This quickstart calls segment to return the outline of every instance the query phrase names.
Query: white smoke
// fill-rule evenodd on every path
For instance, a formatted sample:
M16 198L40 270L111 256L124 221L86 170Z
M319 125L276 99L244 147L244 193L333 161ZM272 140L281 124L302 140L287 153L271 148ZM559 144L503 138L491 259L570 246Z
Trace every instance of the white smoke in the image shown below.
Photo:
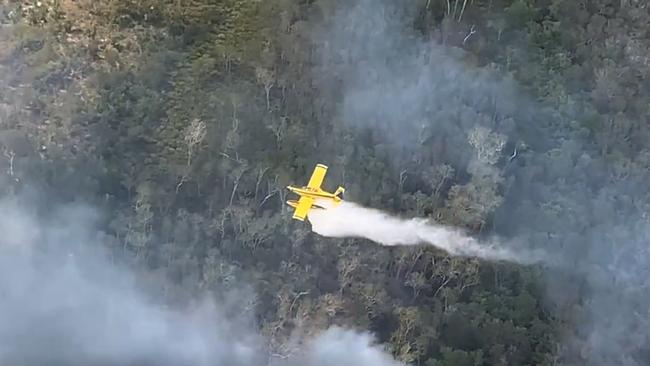
M505 247L505 243L494 240L490 242L482 242L466 234L462 230L429 222L428 220L420 218L404 219L393 216L379 210L363 207L351 202L344 201L334 207L330 203L318 201L317 204L328 209L311 209L308 218L312 226L312 230L322 236L339 238L348 237L364 238L385 246L429 244L445 251L452 255L477 257L490 260L504 260L526 264L530 264L544 260L544 255L539 252L527 252Z
M254 332L242 331L237 321L227 318L220 305L207 300L182 311L170 309L148 298L137 284L137 277L126 267L112 264L94 237L89 218L95 214L92 209L78 206L55 209L53 217L41 218L27 211L23 205L14 200L1 200L0 205L0 228L10 228L0 240L0 364L43 365L121 365L138 364L177 365L181 364L204 365L253 365L260 360L261 342Z
M220 294L227 300L220 304L208 297L186 308L171 308L148 295L152 288L143 288L136 274L128 267L111 261L97 238L92 222L97 213L93 209L76 205L51 209L52 214L42 217L30 212L29 205L19 200L0 199L0 228L5 229L0 239L0 365L67 365L124 365L263 366L271 364L264 338L257 332L252 315L238 306L250 296L242 284L237 292ZM282 361L289 365L323 366L328 365L389 366L401 365L378 346L370 344L371 335L334 328L301 343L309 344L299 354Z
M318 336L308 345L305 359L301 360L297 360L301 366L327 366L331 365L344 366L359 366L363 365L374 366L402 366L403 364L397 361L387 354L383 348L375 343L375 340L372 335L366 332L361 333L338 327L332 327Z

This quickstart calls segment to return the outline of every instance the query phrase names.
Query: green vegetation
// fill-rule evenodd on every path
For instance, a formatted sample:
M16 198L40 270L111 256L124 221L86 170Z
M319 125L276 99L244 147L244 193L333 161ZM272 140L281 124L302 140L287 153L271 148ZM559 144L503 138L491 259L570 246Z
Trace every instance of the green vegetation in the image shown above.
M594 348L589 331L582 325L611 315L610 309L585 300L602 289L579 275L595 273L618 282L610 297L632 297L620 310L631 313L640 308L639 323L649 320L644 294L622 292L629 283L605 266L619 247L628 257L631 243L647 221L650 138L648 6L642 1L530 0L408 1L411 29L402 30L443 45L450 54L462 49L462 69L491 69L497 75L514 78L528 103L497 99L492 110L465 103L465 111L451 108L430 114L409 151L397 153L387 137L341 115L343 100L337 73L351 70L345 62L319 59L328 46L324 34L346 2L335 0L110 0L2 1L3 27L0 48L0 184L3 195L32 190L44 191L51 201L88 201L108 212L104 228L113 256L166 277L171 289L164 294L171 303L206 290L228 287L233 277L250 281L257 291L259 326L279 355L290 336L340 324L372 330L398 360L415 365L621 365L624 358L640 362L650 351L642 341L614 352ZM286 184L303 182L317 161L329 164L328 184L343 184L356 202L409 216L424 216L483 235L494 234L525 239L528 245L562 253L562 259L579 270L571 275L511 264L452 257L430 247L385 248L362 240L322 238L310 232L309 227L291 220L285 205ZM623 344L636 333L612 330L611 341ZM471 163L476 152L488 154L481 170Z

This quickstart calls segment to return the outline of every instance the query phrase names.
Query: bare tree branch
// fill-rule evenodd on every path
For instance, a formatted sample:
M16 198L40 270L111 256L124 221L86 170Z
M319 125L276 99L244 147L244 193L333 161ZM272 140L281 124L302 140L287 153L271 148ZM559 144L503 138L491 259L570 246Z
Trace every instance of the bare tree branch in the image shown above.
M515 146L513 154L509 157L509 161L512 161L517 155L517 149Z
M458 22L462 21L461 20L466 7L467 1L468 0L464 0L461 11L460 12L459 19L458 17Z
M309 291L303 291L296 295L296 296L292 302L292 303L289 309L289 313L291 313L293 308L293 307L298 299L302 296L309 294Z
M476 33L474 24L472 25L469 32L464 39L462 44L465 45L468 39L475 33Z

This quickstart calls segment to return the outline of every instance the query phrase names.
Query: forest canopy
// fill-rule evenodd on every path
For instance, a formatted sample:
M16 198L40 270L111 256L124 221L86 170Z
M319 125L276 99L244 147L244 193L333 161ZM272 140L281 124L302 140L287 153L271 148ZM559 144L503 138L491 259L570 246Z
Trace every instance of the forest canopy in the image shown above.
M304 365L321 365L344 362L320 357L329 345L365 347L368 340L337 332L344 328L370 332L386 354L348 362L389 365L647 365L650 360L649 256L650 103L650 6L641 0L420 0L404 2L385 0L163 0L5 0L1 2L0 59L0 205L6 237L0 240L0 263L14 269L6 248L21 242L44 242L44 253L61 243L83 242L105 252L112 265L129 266L135 279L157 303L179 309L206 295L223 304L249 291L244 307L269 359L246 358L241 364L292 362L297 344L320 335ZM285 186L304 182L317 162L330 166L326 186L346 186L346 199L401 216L427 218L481 237L498 236L554 255L555 264L526 265L455 256L430 246L384 247L362 239L320 237L307 224L291 220ZM33 336L1 321L20 308L18 292L5 292L14 295L0 311L0 341L12 339L18 353L0 354L0 360L13 361ZM62 275L61 281L79 281L79 298L68 286L52 287L74 299L100 295L83 280ZM203 328L200 338L222 350L232 349L226 332ZM25 263L24 286L37 286L48 277ZM115 361L131 359L129 342L115 342ZM19 275L14 282L0 280L0 291L22 287ZM53 338L58 332L94 331L93 328L52 328ZM128 307L138 314L146 309L139 299ZM179 317L179 334L193 334ZM28 227L48 226L32 236ZM79 205L89 210L54 209ZM118 298L133 290L109 292ZM44 359L25 359L40 365Z

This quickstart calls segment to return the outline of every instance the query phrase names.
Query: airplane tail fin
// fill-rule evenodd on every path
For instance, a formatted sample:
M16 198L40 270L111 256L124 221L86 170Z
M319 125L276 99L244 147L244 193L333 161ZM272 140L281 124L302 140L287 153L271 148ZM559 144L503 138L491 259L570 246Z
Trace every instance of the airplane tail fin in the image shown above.
M340 185L334 193L334 196L338 197L342 199L343 198L342 195L345 191L346 190L342 187Z

